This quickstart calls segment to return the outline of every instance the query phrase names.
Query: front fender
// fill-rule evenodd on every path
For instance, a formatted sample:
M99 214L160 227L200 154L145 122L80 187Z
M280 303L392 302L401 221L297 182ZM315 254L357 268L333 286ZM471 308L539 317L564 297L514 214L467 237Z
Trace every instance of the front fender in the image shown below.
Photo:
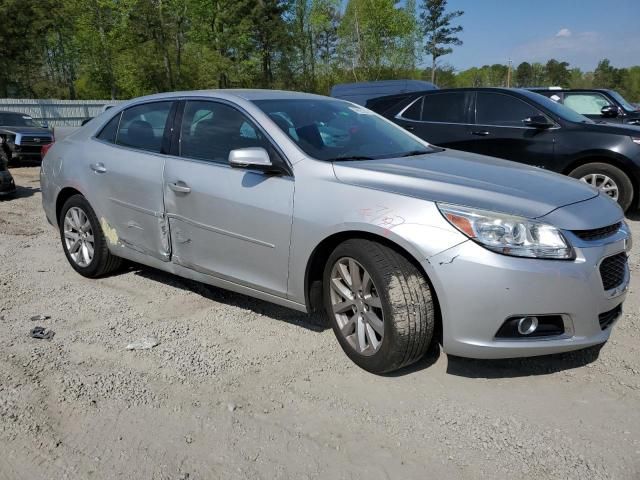
M288 292L291 300L305 304L306 275L310 264L316 252L337 236L341 239L362 235L377 237L396 244L424 266L428 266L427 259L465 241L466 237L449 224L440 213L435 203L411 197L331 181L307 186L297 182L291 239ZM322 192L322 202L317 199L318 187Z

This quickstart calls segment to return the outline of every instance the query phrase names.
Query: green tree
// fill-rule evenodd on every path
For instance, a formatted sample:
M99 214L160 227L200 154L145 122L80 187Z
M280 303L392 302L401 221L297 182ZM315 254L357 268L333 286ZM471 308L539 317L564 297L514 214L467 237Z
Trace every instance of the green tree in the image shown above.
M547 82L552 86L569 87L570 75L568 68L569 64L568 62L560 62L554 59L550 59L547 63L545 67Z
M431 81L435 84L436 78L437 59L445 55L450 54L453 50L450 45L459 46L464 43L456 36L464 30L461 25L452 26L451 22L455 19L462 16L464 12L460 10L450 12L446 12L447 0L424 0L422 5L423 11L420 16L423 33L425 37L425 44L424 48L426 53L430 55L432 60L431 71Z
M527 62L522 62L517 66L515 73L515 86L521 87L534 86L532 82L533 78L533 70L531 64Z
M405 9L397 5L396 0L349 0L338 30L339 40L338 48L341 66L349 72L352 79L356 81L378 79L383 77L392 78L399 74L406 76L408 71L413 71L414 59L412 44L405 39L414 34L416 25L415 20Z

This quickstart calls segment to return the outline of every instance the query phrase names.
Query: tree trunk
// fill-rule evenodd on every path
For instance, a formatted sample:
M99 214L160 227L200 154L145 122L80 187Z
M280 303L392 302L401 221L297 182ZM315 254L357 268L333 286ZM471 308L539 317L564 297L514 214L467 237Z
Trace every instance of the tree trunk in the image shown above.
M432 56L432 60L431 77L431 81L435 86L436 76L436 61L437 57L436 56Z

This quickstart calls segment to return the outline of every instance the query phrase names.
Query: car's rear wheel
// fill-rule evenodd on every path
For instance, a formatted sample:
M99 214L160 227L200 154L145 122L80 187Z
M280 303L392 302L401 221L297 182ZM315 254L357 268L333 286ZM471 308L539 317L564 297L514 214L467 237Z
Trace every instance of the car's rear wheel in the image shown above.
M323 286L325 307L335 334L343 350L357 365L373 373L383 373L395 370L415 362L425 354L432 340L435 321L434 306L430 287L423 275L407 258L388 247L369 240L353 239L340 244L330 256L324 269Z
M66 257L73 268L81 275L92 278L98 277L114 271L120 267L121 259L113 255L108 249L107 243L95 213L86 199L81 195L73 195L63 205L59 219L59 226L62 244Z
M610 164L598 162L583 165L570 172L569 176L580 180L600 190L614 200L618 202L622 209L626 211L631 205L634 195L633 185L627 175L620 169Z

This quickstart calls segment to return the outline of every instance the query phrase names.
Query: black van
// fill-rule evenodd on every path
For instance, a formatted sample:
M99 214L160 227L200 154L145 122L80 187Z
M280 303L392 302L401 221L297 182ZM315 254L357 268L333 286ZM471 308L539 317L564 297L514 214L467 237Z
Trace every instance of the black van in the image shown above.
M419 92L393 96L396 104L378 112L418 136L438 146L472 152L533 165L577 178L602 190L625 209L637 204L640 181L640 127L595 122L546 97L524 89L482 88L463 88Z

